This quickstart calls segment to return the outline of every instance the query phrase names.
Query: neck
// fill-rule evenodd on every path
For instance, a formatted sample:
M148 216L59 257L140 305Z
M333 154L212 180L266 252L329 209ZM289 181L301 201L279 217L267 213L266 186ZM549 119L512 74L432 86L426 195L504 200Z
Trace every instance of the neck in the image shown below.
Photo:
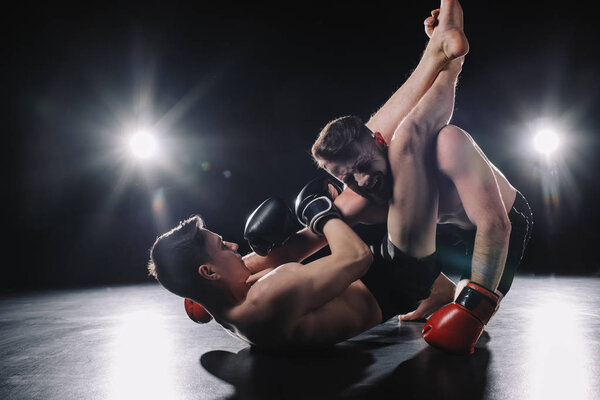
M247 294L247 285L245 284L242 286L230 286L220 285L220 287L214 287L210 289L211 294L207 292L203 304L210 313L217 319L222 318L228 311L242 303L245 299Z

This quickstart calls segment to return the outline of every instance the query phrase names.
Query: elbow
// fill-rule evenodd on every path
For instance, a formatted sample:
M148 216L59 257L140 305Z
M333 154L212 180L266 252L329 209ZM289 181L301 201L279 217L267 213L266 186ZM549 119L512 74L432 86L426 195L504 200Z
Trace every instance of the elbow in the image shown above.
M368 247L365 245L356 247L350 250L346 250L343 255L330 255L335 258L332 259L332 263L343 269L347 273L350 278L349 283L357 279L358 279L366 273L373 262L373 256Z
M365 243L359 250L358 248L353 258L353 263L356 267L360 276L367 272L372 263L374 259L369 247Z
M373 263L374 259L374 257L372 253L369 248L365 245L364 250L361 254L361 262L366 265L366 270Z
M368 270L372 264L374 260L373 254L371 252L368 247L365 246L366 251L362 252L360 256L360 261L359 261L361 268L361 276L365 274Z
M510 237L512 226L508 217L505 213L504 215L500 215L494 218L487 219L486 221L477 224L477 229L478 233L483 234L488 237L493 238L499 241L508 241Z

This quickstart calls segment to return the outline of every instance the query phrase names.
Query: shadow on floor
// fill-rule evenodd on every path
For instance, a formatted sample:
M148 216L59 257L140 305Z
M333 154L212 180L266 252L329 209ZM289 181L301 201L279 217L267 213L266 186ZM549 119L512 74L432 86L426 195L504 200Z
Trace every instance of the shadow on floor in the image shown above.
M326 399L337 398L348 388L366 377L366 370L376 360L369 350L375 347L387 346L387 344L365 343L342 345L320 350L308 351L269 352L251 348L245 348L236 354L225 351L213 351L203 354L199 362L206 370L235 387L235 394L229 399Z
M477 348L473 355L452 355L444 353L431 347L426 347L417 356L401 363L393 372L387 375L382 379L369 385L357 389L346 398L353 399L373 399L404 398L409 399L478 400L483 398L486 392L487 368L490 358L490 352L484 348Z
M484 397L490 353L485 347L486 338L479 342L474 355L468 356L450 355L430 347L424 348L413 356L415 350L409 341L421 337L420 329L422 324L405 324L399 329L380 328L356 340L348 341L333 347L316 350L288 351L267 351L249 347L235 353L219 350L206 353L201 356L200 363L208 372L230 384L236 389L230 399L385 399L389 398L478 400Z

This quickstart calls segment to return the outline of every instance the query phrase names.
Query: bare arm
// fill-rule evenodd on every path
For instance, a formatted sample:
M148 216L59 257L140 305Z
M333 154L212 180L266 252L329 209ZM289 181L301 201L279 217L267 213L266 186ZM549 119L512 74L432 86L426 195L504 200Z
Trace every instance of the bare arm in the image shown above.
M291 322L324 305L341 294L349 287L351 283L359 279L366 272L372 261L372 255L367 246L349 226L340 219L330 219L325 225L323 231L329 243L331 250L331 254L311 262L300 268L293 264L287 264L269 274L264 280L259 282L261 290L255 290L250 300L254 302L268 314L274 314L285 313L285 318Z
M246 266L253 274L269 268L275 268L283 264L291 262L300 262L327 245L327 241L324 237L316 235L306 228L299 231L295 234L282 246L275 248L266 256L260 256L254 252L250 253L243 257L244 262Z
M496 290L505 265L508 248L511 226L504 203L491 166L481 153L476 144L467 133L454 126L449 126L440 133L438 140L437 155L440 171L449 177L455 185L467 216L476 227L475 243L473 252L471 280L492 290Z

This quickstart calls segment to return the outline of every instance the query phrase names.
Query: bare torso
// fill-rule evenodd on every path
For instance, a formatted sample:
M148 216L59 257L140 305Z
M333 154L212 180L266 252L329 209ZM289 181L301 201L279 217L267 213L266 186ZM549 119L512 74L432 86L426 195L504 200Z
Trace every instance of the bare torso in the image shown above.
M249 290L245 301L228 312L225 318L217 321L234 335L252 344L264 347L299 346L306 345L329 345L348 339L375 326L381 322L381 310L372 294L360 280L353 282L343 293L316 309L303 315L297 315L294 305L283 300L280 304L265 305L262 301L268 293L272 293L274 286L279 286L287 280L294 280L297 273L304 266L299 263L289 263L278 268L262 271ZM277 297L272 301L277 304Z

